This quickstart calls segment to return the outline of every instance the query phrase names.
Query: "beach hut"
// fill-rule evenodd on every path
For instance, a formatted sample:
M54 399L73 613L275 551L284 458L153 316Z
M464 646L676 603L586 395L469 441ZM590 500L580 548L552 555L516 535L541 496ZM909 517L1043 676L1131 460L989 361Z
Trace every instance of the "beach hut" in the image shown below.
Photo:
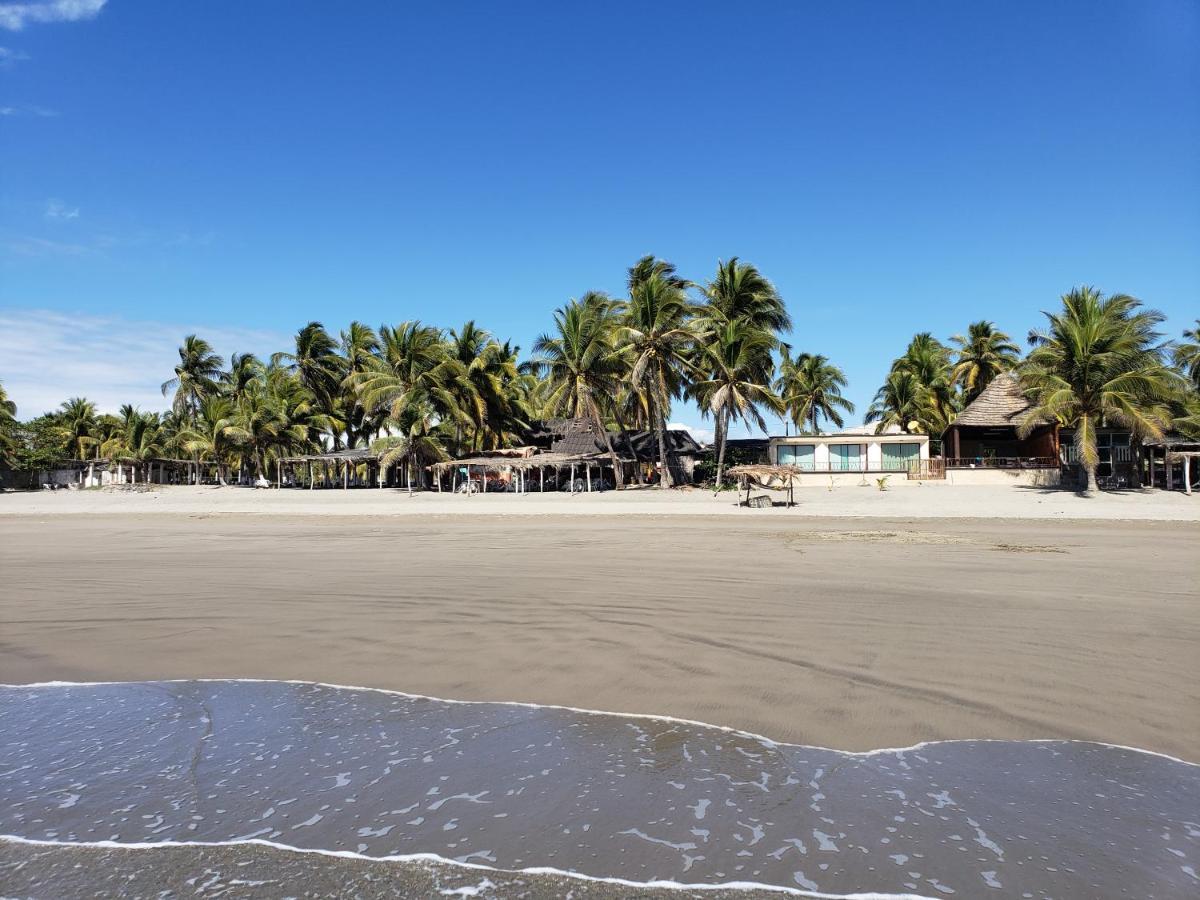
M380 454L367 448L354 449L283 457L276 461L275 483L277 487L337 488L368 487L380 488L395 484L401 476L395 469L386 474L381 472Z

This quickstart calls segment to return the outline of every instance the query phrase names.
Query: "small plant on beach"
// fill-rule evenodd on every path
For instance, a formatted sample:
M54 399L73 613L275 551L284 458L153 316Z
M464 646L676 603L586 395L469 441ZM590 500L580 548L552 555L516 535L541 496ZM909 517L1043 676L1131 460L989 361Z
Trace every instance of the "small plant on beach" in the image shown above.
M891 476L889 474L875 479L878 490L881 492L888 490L887 484L888 480Z

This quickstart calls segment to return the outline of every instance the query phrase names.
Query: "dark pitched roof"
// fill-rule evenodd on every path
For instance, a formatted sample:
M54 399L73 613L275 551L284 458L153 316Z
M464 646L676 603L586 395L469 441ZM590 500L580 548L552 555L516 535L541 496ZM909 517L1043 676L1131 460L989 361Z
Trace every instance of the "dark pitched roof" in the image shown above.
M995 378L974 401L959 413L952 424L957 426L980 427L1016 427L1032 405L1021 390L1016 376L1011 373L1002 373Z
M608 448L603 432L592 422L585 420L574 420L570 424L565 434L552 445L551 452L559 454L582 455L607 452ZM656 432L649 430L627 431L628 440L619 432L609 432L609 437L618 456L628 457L630 444L636 458L643 461L652 461L658 459L658 446ZM664 439L668 452L678 455L695 455L703 450L688 431L670 429L665 432Z

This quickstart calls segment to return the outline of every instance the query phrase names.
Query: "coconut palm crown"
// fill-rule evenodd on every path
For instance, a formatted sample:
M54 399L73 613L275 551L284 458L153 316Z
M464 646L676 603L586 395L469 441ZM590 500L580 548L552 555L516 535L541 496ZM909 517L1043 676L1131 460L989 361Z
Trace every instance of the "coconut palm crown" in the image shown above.
M815 435L820 433L820 421L823 417L839 428L844 426L843 413L852 414L855 408L853 403L842 396L842 389L846 387L847 380L842 370L828 361L827 357L817 354L802 353L793 359L788 350L784 348L775 387L780 396L787 414L798 429Z
M1161 313L1143 308L1139 300L1126 294L1105 295L1092 287L1078 287L1062 297L1062 310L1047 314L1048 328L1030 333L1031 351L1019 371L1020 382L1032 405L1018 426L1023 437L1042 422L1055 421L1074 430L1074 445L1086 475L1087 492L1097 490L1096 470L1098 465L1097 428L1112 424L1128 428L1136 439L1159 438L1170 423L1170 401L1180 396L1182 379L1165 365L1157 327L1164 319Z
M958 345L957 357L952 370L952 380L954 384L960 385L964 393L964 403L970 403L1000 374L1011 370L1019 361L1020 351L1008 335L1001 331L990 321L982 320L970 324L966 335L956 334L950 339Z

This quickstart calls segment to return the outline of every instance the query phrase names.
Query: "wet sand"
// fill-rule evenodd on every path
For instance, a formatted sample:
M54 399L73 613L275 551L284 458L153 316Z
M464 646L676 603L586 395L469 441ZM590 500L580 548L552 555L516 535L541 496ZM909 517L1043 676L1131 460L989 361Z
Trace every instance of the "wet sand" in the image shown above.
M0 833L26 840L139 847L144 883L162 889L186 870L200 894L273 884L276 897L318 862L302 853L282 854L253 875L238 864L240 847L206 857L158 850L165 843L241 844L250 841L364 858L329 895L347 896L368 872L390 879L421 874L410 862L416 854L506 870L549 869L650 884L755 885L840 895L872 890L886 896L1185 897L1199 888L1200 767L1154 754L1086 742L949 742L861 755L776 743L757 736L672 719L627 717L523 705L449 702L378 691L295 683L214 681L0 688L0 719L10 726L0 738ZM31 861L41 888L63 897L75 863L90 864L94 853L61 849ZM460 871L456 888L480 885L489 875ZM513 896L516 885L473 895ZM398 869L379 869L379 858L403 861ZM9 848L0 839L0 867Z
M1093 739L1200 760L1200 525L1185 523L686 518L682 517L438 517L372 518L160 515L0 517L0 682L256 677L371 686L467 700L511 700L683 717L743 729L786 742L858 750L964 737Z

